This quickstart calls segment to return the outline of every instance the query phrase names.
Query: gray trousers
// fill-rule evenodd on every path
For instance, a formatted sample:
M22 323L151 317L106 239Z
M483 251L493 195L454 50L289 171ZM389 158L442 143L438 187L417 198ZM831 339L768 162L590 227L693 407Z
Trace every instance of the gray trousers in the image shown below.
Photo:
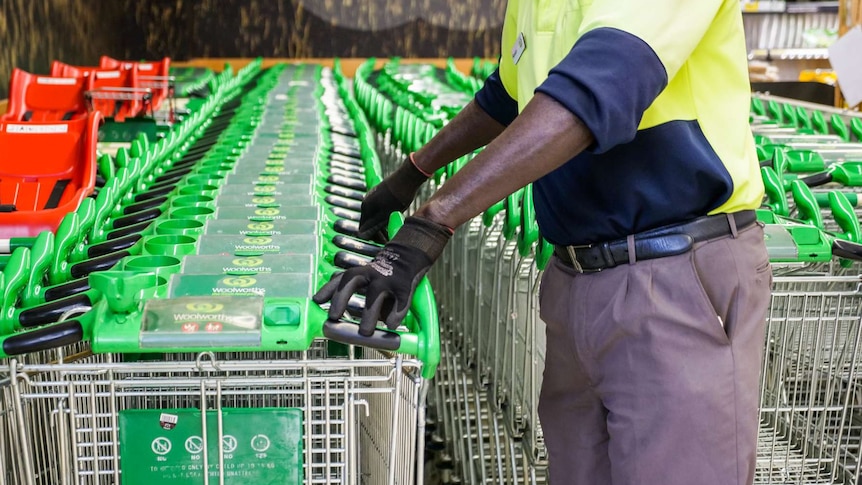
M755 224L733 235L695 244L693 251L677 256L641 261L596 273L578 274L554 257L543 277L540 296L541 316L547 326L547 355L538 413L549 452L550 485L749 485L753 481L758 423L759 379L764 342L765 315L770 299L772 275L760 225Z

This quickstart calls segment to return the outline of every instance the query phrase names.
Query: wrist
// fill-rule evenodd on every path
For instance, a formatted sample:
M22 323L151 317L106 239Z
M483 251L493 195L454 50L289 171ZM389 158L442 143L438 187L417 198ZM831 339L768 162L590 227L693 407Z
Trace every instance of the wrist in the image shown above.
M436 260L440 255L451 237L453 233L452 229L444 225L439 224L431 220L420 217L412 216L406 219L404 224L392 239L391 243L407 245L418 249L424 253L433 260Z
M411 161L408 156L394 172L385 179L386 184L394 197L406 208L414 199L419 189L428 179Z
M431 177L433 174L427 171L420 167L416 161L415 156L415 152L411 152L408 157L409 162L413 165L413 167L427 179Z

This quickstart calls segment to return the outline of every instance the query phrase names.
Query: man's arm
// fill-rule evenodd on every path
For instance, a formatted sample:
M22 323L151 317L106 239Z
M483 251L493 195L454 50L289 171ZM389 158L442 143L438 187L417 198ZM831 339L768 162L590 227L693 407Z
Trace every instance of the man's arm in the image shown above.
M500 79L499 71L495 70L488 78L473 100L469 103L423 147L414 154L414 159L419 169L428 174L432 173L451 162L486 145L496 138L517 117L518 103L508 95Z
M408 217L401 229L368 265L352 268L336 275L314 295L313 299L318 305L330 301L329 318L337 321L346 310L349 299L354 293L364 291L366 304L358 330L360 335L368 336L373 333L378 320L383 320L391 330L399 325L408 311L412 294L419 281L442 252L454 228L518 188L557 168L593 143L593 136L579 119L554 99L538 93L509 127L451 179L412 217Z
M485 145L498 136L517 115L518 103L509 96L500 79L499 74L495 71L470 103L430 141L416 153L411 155L393 172L367 194L362 204L358 236L363 239L386 240L385 228L391 212L404 211L409 207L419 189L433 172L455 160Z
M507 129L443 186L414 214L450 228L457 227L516 190L556 169L593 144L594 138L586 126L572 112L549 96L537 93L521 113Z

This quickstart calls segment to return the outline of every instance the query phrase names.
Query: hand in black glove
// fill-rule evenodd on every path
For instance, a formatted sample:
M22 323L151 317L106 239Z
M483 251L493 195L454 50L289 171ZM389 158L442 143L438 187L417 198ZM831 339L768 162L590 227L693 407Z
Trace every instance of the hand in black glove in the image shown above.
M358 235L361 239L384 241L388 239L384 232L382 237L377 236L385 230L392 212L402 212L409 207L422 184L429 178L417 168L408 157L398 169L379 183L367 193L361 205L361 212Z
M409 217L393 239L387 244L368 265L351 268L344 272L337 274L313 296L313 301L319 305L330 300L331 304L328 314L331 320L340 320L347 307L351 295L365 288L366 302L359 329L360 336L369 336L373 333L378 320L384 321L389 329L395 329L400 325L408 310L416 287L421 279L440 255L452 234L451 229L423 218Z

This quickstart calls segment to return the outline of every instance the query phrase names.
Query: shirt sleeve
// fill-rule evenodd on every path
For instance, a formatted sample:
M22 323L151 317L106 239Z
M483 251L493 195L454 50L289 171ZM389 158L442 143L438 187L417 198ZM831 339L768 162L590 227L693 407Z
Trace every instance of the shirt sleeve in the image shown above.
M641 0L604 0L591 5L581 25L578 40L563 60L551 70L548 77L536 90L555 99L581 119L594 135L596 141L591 150L598 154L634 139L643 114L681 68L710 27L724 0L651 0L646 4Z
M518 116L518 104L508 93L502 83L498 68L487 78L482 88L476 93L475 98L476 103L489 115L502 125L507 126Z

